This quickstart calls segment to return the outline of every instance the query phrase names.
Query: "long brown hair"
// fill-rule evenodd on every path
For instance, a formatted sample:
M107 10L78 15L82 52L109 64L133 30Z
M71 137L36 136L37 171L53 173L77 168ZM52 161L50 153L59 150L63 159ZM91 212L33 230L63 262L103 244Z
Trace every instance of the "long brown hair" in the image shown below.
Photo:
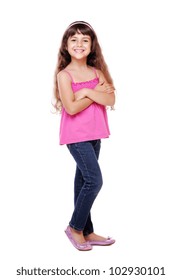
M61 111L62 105L60 97L58 88L57 75L61 70L65 69L67 65L71 62L71 58L70 55L67 50L67 44L68 38L76 34L77 33L82 33L83 35L87 35L91 37L92 44L91 45L91 51L87 58L87 65L94 67L99 70L101 70L105 77L108 83L113 84L113 81L109 72L108 67L104 59L101 48L98 41L97 36L95 32L89 23L82 21L78 21L71 23L63 35L60 48L58 54L57 66L56 67L54 77L54 97L55 101L53 105L55 107L56 111Z

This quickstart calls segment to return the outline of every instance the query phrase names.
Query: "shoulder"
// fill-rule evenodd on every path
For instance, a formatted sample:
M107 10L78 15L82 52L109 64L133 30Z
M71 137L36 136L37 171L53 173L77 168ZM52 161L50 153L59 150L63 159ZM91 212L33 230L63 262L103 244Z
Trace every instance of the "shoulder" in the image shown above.
M98 69L95 68L96 73L98 78L99 78L100 81L105 81L106 80L102 71Z
M71 86L72 81L70 76L65 70L61 70L57 75L57 79L58 87L60 90L66 88L70 88Z
M64 69L62 70L59 72L58 71L57 78L58 81L64 81L62 80L67 81L71 81L71 78L68 72Z

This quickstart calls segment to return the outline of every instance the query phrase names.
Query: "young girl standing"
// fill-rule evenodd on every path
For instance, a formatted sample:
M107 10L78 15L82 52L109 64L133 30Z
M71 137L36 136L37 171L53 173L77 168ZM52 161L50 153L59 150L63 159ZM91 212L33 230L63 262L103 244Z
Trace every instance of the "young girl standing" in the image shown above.
M98 194L102 186L102 175L98 161L100 149L101 139L109 137L109 129L107 117L106 106L113 106L115 102L114 86L102 53L96 34L91 25L83 21L76 21L69 25L63 36L58 56L58 61L55 73L55 108L61 111L60 138L60 145L66 144L76 163L76 170L74 182L74 210L69 225L65 231L69 239L76 248L83 251L92 249L92 245L112 245L116 240L109 238L105 238L94 233L93 224L92 224L90 211L94 201Z

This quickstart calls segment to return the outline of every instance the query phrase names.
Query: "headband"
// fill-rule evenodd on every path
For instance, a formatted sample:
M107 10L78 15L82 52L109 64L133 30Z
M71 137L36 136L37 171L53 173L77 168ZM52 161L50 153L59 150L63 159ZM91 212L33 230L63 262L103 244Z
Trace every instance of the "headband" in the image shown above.
M73 26L78 24L82 24L87 26L93 31L94 31L92 27L89 23L82 21L76 21L72 23L68 26L67 30L68 29Z

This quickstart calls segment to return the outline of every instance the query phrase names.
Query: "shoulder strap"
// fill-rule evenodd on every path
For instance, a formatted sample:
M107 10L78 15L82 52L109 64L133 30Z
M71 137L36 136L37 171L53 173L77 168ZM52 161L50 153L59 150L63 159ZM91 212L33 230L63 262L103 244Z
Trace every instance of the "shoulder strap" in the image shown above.
M64 69L63 71L67 73L71 79L72 82L74 82L71 74L70 75L70 71L69 73L68 71Z
M96 76L97 79L98 77L97 72L94 66L93 69L93 70Z

